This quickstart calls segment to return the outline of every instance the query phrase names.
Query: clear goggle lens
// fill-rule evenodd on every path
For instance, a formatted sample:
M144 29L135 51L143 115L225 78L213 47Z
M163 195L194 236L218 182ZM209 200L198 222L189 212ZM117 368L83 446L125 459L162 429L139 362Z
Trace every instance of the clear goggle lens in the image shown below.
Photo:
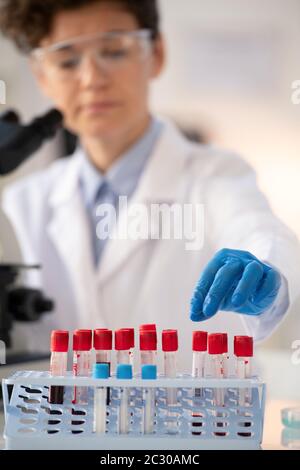
M119 33L112 33L81 37L44 48L35 49L32 53L33 58L47 69L62 77L70 77L80 69L84 61L84 58L88 56L93 58L97 65L109 71L129 64L141 60L146 57L150 49L151 30L140 30L138 31Z

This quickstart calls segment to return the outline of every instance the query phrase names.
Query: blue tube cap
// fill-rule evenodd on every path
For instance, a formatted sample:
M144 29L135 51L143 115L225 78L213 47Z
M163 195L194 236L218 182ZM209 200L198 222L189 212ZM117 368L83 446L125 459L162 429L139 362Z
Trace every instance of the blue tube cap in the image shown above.
M109 365L110 364L102 363L97 363L93 365L93 378L98 379L106 379L110 376Z
M133 376L132 371L132 366L129 364L118 364L117 366L116 375L117 379L132 379Z
M157 366L155 365L145 364L147 365L143 365L141 371L141 375L142 379L147 380L153 380L157 379Z

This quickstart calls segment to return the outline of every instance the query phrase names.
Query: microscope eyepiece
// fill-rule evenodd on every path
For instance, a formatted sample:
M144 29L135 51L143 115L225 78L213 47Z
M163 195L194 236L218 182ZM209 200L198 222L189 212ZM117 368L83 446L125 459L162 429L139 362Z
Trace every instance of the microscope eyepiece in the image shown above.
M9 110L0 117L0 175L4 175L8 174L16 169L26 160L39 149L46 139L52 138L60 127L62 127L63 120L63 116L58 110L54 109L49 111L43 116L36 118L28 125L22 125L19 121L19 116L15 111Z

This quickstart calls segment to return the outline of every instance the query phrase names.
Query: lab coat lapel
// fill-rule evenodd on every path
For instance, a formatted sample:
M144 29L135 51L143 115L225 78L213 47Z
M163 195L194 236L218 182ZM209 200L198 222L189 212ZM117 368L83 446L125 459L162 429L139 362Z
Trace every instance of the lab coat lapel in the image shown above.
M130 222L130 214L136 204L142 204L149 208L151 203L161 204L162 203L171 203L178 200L179 195L183 190L180 176L184 168L187 154L190 150L190 146L174 126L171 122L165 120L163 131L139 183L137 190L129 202L127 211L121 211L112 239L108 240L99 266L98 279L98 284L102 284L106 282L109 277L117 273L121 267L126 265L132 255L144 245L151 242L148 236L135 240L129 238L125 239L121 239L118 234L126 233L126 228ZM149 224L148 234L159 227L154 227L152 222L151 229Z
M68 170L63 180L61 180L50 196L50 204L53 210L53 215L48 226L48 233L60 256L70 278L79 309L78 310L80 318L79 321L83 328L86 323L90 325L93 317L97 318L97 311L95 289L95 274L91 250L91 243L90 230L87 215L81 197L79 185L79 174L80 164L79 155L75 153L70 162Z

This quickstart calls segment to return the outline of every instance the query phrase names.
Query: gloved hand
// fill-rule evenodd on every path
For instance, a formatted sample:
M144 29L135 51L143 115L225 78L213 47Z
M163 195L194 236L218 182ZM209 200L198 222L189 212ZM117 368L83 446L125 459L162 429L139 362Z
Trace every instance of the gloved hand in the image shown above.
M281 275L273 268L261 262L249 252L229 249L221 249L213 258L206 267L196 287L191 301L190 318L193 321L201 321L209 319L216 314L218 310L229 311L249 315L260 315L273 303L278 293L281 283Z

